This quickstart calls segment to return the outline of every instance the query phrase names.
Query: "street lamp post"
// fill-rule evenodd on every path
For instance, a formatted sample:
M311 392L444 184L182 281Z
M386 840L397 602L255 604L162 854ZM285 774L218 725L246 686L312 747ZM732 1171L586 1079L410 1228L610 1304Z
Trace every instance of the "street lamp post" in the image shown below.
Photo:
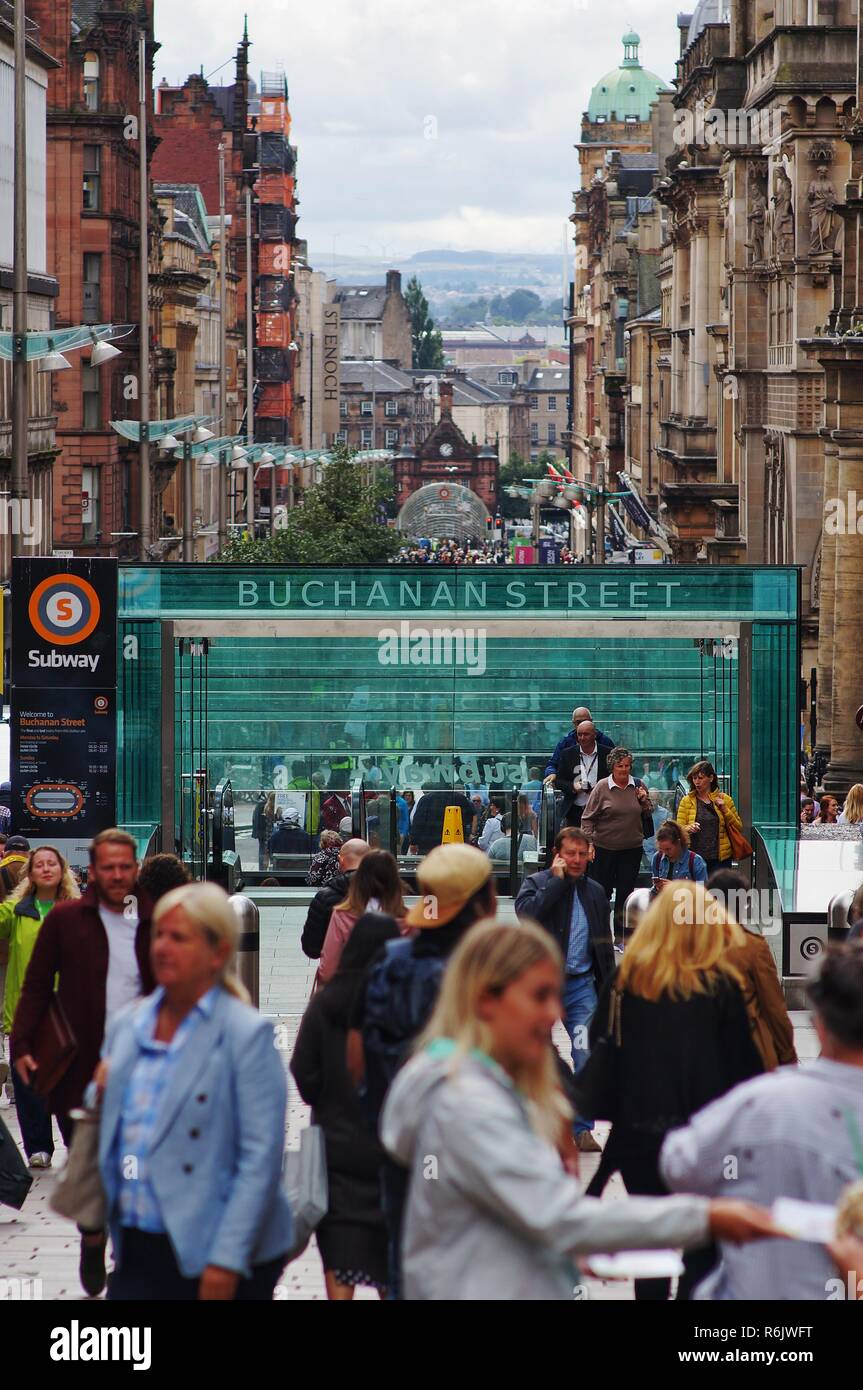
M226 261L227 257L225 207L225 144L223 140L219 145L219 216L220 238L219 277L219 358L220 370L219 393L219 413L222 432L227 432L226 282ZM217 527L218 549L222 551L227 539L227 501L228 453L221 449L219 470L217 476L218 498L218 523Z
M14 121L15 130L14 185L13 323L12 439L11 498L14 518L16 509L19 517L28 492L28 392L26 343L27 321L27 188L26 165L26 20L24 0L17 0L14 12ZM12 555L20 555L23 550L23 527L19 521L12 528Z
M247 402L246 406L247 442L251 447L254 441L254 326L252 270L252 187L247 183L246 190L246 353L246 374Z
M138 54L139 76L139 130L140 230L140 375L139 391L141 432L140 430L140 469L139 492L141 520L140 525L140 558L144 563L150 559L152 498L149 451L150 385L149 341L149 189L147 160L147 32L142 28L139 32Z

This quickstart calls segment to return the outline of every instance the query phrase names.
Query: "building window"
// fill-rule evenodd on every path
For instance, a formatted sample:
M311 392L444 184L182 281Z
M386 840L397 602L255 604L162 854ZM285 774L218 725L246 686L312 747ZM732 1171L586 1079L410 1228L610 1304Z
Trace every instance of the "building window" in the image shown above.
M555 445L557 441L556 423L549 423L547 432L548 436L548 443L551 445Z
M530 409L539 409L539 399L538 395L529 395L529 405Z
M530 439L531 445L539 445L539 428L538 423L532 421L530 428Z
M505 371L500 371L498 374L498 384L517 384L517 375L513 373Z
M348 418L348 402L345 398L340 401L340 414L341 418Z
M347 429L340 429L335 436L335 440L336 444L343 445L347 444Z
M398 402L394 399L387 399L385 403L385 416L388 418L393 418L397 416L398 412Z
M96 543L99 538L100 526L100 505L99 488L100 474L98 468L85 466L82 470L82 540L85 544Z
M82 364L83 424L84 430L95 430L102 428L101 409L101 368Z
M98 54L92 51L85 54L84 61L84 99L86 108L94 112L99 110L100 86L100 60Z
M396 448L398 444L398 429L387 429L385 433L386 443L386 448L391 449Z
M361 417L371 418L373 414L373 402L370 400L363 400L361 403Z
M83 257L83 309L82 322L88 324L98 324L101 320L101 254L85 253Z
M373 432L371 428L363 428L361 431L361 449L370 449L372 446L372 434Z
M84 145L83 203L84 210L100 210L100 195L101 147L97 145Z
M547 398L547 409L550 411L556 411L558 407L557 396L553 395L549 395Z

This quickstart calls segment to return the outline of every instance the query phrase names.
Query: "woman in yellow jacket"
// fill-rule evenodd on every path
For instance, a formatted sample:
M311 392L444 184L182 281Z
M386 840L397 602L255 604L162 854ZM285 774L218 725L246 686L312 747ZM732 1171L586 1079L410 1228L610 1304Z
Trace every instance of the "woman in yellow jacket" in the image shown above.
M689 769L687 776L691 790L680 802L675 819L678 824L689 831L691 846L706 862L709 875L717 869L732 867L733 853L727 830L729 824L738 830L742 829L742 821L731 796L719 790L717 775L711 763L702 759Z
M9 959L3 1006L3 1031L10 1035L28 965L43 921L56 902L80 896L78 886L63 855L53 846L42 846L30 852L23 875L7 900L0 904L0 938L9 940ZM54 1147L51 1115L32 1086L24 1083L14 1067L12 1076L22 1140L31 1168L46 1168L50 1166Z

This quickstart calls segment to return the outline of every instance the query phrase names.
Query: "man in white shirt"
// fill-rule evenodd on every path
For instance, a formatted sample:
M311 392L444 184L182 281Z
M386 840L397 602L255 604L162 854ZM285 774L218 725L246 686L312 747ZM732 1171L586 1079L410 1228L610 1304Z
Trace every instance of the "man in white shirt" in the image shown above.
M562 792L561 823L570 826L579 826L590 793L595 785L607 775L607 748L599 743L595 726L589 719L579 723L576 729L576 743L563 751L554 781L555 789Z
M478 847L487 853L495 842L503 837L502 820L502 808L492 797L490 801L488 815L478 842Z

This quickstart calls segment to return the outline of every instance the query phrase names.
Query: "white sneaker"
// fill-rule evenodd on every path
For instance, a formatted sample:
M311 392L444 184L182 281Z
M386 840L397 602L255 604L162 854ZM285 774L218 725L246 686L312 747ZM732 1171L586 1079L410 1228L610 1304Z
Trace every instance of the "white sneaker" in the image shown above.
M30 1156L29 1161L30 1168L37 1169L47 1169L51 1167L52 1161L52 1156L46 1152L36 1152Z

